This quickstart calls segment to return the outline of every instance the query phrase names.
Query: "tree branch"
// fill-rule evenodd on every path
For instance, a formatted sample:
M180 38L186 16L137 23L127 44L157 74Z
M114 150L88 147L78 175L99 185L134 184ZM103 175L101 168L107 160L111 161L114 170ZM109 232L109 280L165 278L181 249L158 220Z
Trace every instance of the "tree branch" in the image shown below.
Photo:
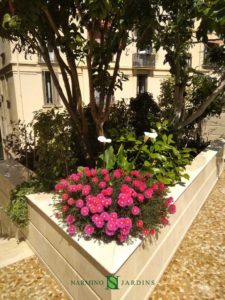
M52 17L51 16L47 7L43 5L41 5L41 8L43 12L44 12L47 19L52 29L57 36L58 37L60 38L61 36L59 31Z
M181 129L188 125L192 123L199 117L204 113L207 108L216 98L221 92L225 90L225 79L224 79L217 88L211 95L207 97L206 101L201 105L197 111L190 116L181 124L177 127Z

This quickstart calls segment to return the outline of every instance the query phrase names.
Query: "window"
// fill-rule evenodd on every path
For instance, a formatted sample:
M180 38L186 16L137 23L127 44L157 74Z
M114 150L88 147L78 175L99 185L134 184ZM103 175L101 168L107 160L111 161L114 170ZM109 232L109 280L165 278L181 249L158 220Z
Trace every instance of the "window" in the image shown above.
M55 87L51 77L50 72L46 71L45 70L42 74L43 82L44 102L44 105L58 105L60 104L59 97L58 93Z
M138 75L137 78L137 95L147 92L147 82L148 76L146 75Z

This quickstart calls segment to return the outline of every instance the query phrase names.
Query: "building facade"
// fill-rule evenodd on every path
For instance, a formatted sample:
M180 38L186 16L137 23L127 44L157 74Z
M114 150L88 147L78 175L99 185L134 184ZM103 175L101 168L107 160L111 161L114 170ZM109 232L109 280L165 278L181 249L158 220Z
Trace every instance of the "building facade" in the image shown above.
M12 124L20 120L27 123L32 120L34 111L62 105L49 73L42 58L37 55L27 55L13 51L15 46L13 43L0 39L0 118L1 138L4 139L12 130ZM149 50L138 51L134 44L130 44L122 54L120 66L120 70L128 77L128 81L124 82L122 91L117 89L114 96L116 100L133 97L140 93L147 92L152 93L156 101L160 91L160 85L163 80L170 76L168 64L164 64L165 52L161 49L156 53ZM189 53L191 54L189 63L192 67L200 70L204 70L204 66L203 62L204 56L204 44L195 44ZM87 88L88 76L86 65L80 65L78 69L82 96L85 102L88 102L89 96L89 89ZM49 54L60 81L62 82L62 78L53 52Z

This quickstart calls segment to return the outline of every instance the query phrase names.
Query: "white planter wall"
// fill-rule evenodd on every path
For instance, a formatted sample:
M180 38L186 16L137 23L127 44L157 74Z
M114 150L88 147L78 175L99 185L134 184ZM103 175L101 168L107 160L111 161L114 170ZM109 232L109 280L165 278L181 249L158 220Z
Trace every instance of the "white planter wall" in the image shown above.
M92 300L97 299L111 300L118 299L125 300L148 299L154 288L154 285L146 284L146 280L153 280L157 283L185 235L218 179L223 169L224 163L224 142L220 142L209 147L197 156L191 165L186 168L191 178L185 182L185 186L176 186L171 189L171 196L173 196L176 202L177 210L176 214L170 216L170 222L171 224L163 229L157 241L152 244L143 243L139 240L135 240L131 245L120 246L113 242L108 244L100 244L82 239L73 238L69 237L65 231L57 225L57 221L53 216L52 207L48 205L52 202L50 194L28 195L30 224L28 230L23 232L28 242L36 253L51 271L71 298L79 300L88 299ZM115 290L111 289L106 289L106 276L111 275L119 276L119 289ZM70 282L76 280L96 280L102 284L86 285L74 285ZM142 285L122 285L123 281L132 281L143 280Z

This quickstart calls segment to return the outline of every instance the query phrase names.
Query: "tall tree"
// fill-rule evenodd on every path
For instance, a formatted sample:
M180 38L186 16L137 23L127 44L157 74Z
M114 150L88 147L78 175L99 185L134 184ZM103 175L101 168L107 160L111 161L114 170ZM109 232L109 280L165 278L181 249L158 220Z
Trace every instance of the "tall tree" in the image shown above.
M146 46L150 44L158 50L161 46L166 52L164 63L168 63L170 67L170 72L172 76L174 84L173 101L173 115L170 116L173 126L181 129L190 124L192 124L201 117L210 105L225 89L224 75L220 73L220 79L213 93L208 96L203 103L190 113L188 106L188 99L186 97L187 87L194 73L200 73L188 65L191 58L190 51L194 44L202 42L207 42L207 37L209 33L214 31L221 37L225 38L224 19L225 5L223 0L211 0L207 1L199 0L182 0L178 1L174 0L159 0L157 4L161 7L157 12L157 18L158 22L154 27L154 38L149 39L147 35L151 36L152 28L149 23L149 19L144 17L146 22L142 22L138 28L139 32L139 38L138 43L142 47ZM222 61L220 56L220 65Z
M119 69L122 52L131 41L128 34L134 29L146 1L120 0L81 0L56 0L1 0L0 5L0 21L2 25L0 35L16 43L16 47L19 51L34 52L39 53L44 59L60 97L76 127L81 139L80 149L88 160L91 155L91 148L88 141L88 128L83 107L83 102L89 103L97 134L104 135L103 126L108 117L113 94L116 88L122 88L122 82L126 79ZM89 99L82 99L81 91L78 76L78 69L81 64L86 64L88 72ZM56 58L61 72L66 93L59 81L49 55L49 46L53 49ZM156 5L150 4L148 8L148 15L154 20ZM96 102L95 91L99 92L100 98L99 103ZM113 56L115 56L115 64L111 64Z

